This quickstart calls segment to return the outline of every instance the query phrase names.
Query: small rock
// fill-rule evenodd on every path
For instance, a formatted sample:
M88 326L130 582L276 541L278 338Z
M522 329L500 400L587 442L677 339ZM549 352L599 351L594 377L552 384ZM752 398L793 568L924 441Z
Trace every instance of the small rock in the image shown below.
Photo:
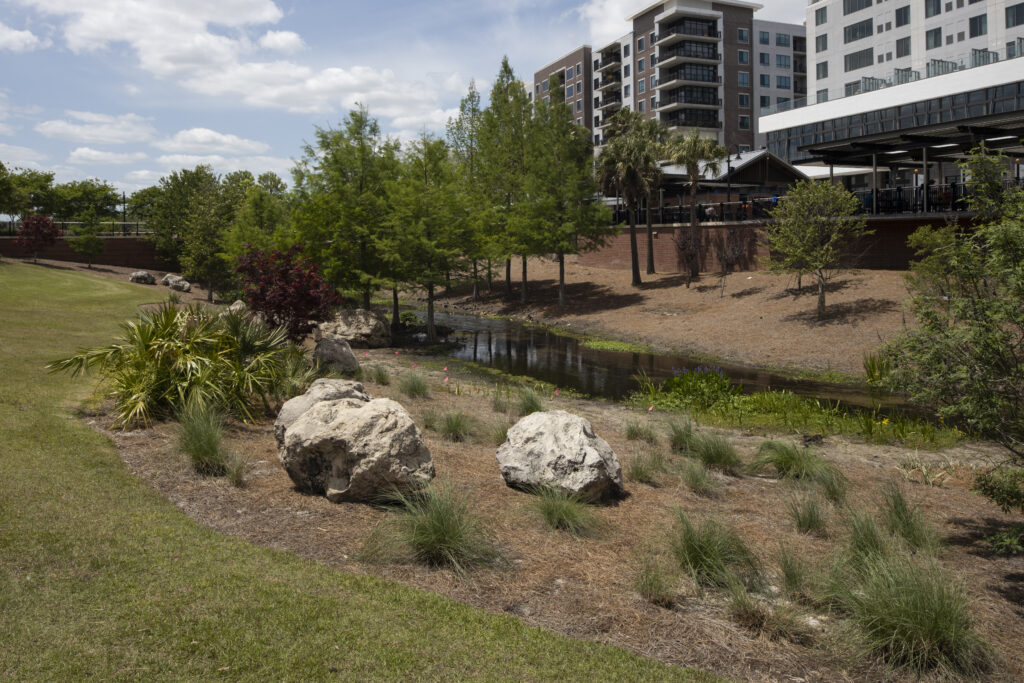
M156 285L156 278L148 271L143 270L134 272L130 276L130 282L148 285Z
M335 337L324 337L316 342L313 356L314 360L322 366L331 367L344 374L351 374L357 372L359 368L359 364L350 346L345 340Z

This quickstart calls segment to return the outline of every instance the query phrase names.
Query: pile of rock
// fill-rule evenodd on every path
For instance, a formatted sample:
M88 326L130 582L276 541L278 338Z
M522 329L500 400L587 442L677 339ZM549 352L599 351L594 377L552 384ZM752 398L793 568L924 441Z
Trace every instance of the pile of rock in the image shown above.
M354 309L340 311L332 320L319 324L314 330L314 338L318 343L322 339L329 338L344 341L353 348L382 348L390 346L391 342L390 329L386 320L376 312L364 309Z
M130 276L130 282L148 285L156 285L156 278L148 271L143 270L133 272Z
M173 290L183 292L190 292L191 286L189 282L180 276L172 273L167 273L161 281L161 284L168 287Z

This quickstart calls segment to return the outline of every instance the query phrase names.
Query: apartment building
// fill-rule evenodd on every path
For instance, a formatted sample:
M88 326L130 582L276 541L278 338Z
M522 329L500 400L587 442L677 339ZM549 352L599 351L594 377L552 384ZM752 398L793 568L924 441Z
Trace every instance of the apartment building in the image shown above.
M696 129L738 153L759 147L755 138L756 118L763 96L773 103L804 96L806 89L806 64L803 26L754 20L753 13L762 6L742 0L671 0L650 5L626 19L626 34L595 50L584 45L534 73L534 98L544 98L549 76L560 73L566 84L566 96L579 120L590 130L598 147L605 141L609 120L624 107L662 121L671 129ZM770 45L756 45L756 36L769 35ZM581 84L577 72L584 76Z
M1011 0L813 0L806 9L807 42L810 47L809 103L820 102L980 66L1019 56L1024 52L1024 3Z

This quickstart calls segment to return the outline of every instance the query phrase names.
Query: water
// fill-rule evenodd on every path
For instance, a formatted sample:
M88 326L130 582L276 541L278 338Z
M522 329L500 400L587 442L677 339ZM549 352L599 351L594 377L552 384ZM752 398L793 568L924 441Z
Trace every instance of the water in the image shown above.
M439 314L435 316L437 324L451 330L445 340L453 344L449 355L462 360L471 361L517 375L529 376L563 388L571 388L587 394L619 400L640 388L635 376L642 370L653 380L660 382L682 368L692 369L708 363L683 355L603 351L584 348L578 339L549 330L500 319L490 319L467 315ZM825 401L837 401L851 407L875 407L880 401L867 393L862 386L850 386L796 379L779 374L737 365L715 363L732 381L748 393L767 389L788 390L796 394ZM902 402L892 397L882 400L882 408L894 409L902 407Z

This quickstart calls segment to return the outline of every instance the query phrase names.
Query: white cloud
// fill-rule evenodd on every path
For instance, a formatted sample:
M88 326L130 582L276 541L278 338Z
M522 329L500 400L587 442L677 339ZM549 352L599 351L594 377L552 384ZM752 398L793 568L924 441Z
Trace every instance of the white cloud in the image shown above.
M42 40L30 31L26 30L16 30L0 22L0 50L10 50L14 52L25 52L48 46L50 42Z
M296 33L289 31L267 31L259 40L260 47L288 54L294 53L305 49L306 45L301 37Z
M634 0L591 0L576 9L581 18L588 22L590 31L591 42L595 50L599 49L632 30L627 18L641 9L643 5Z
M149 140L155 135L155 130L146 118L130 113L117 116L69 110L65 112L72 121L64 120L52 120L41 122L35 126L35 130L47 137L56 138L85 143L112 144L144 142Z
M158 148L166 152L180 153L238 155L255 154L261 154L269 150L269 145L258 141L246 139L230 134L224 134L205 128L195 128L180 131L171 138L153 143Z
M30 167L38 167L41 163L47 159L47 155L41 152L25 147L0 143L0 158L8 168L17 166Z
M141 152L131 153L118 153L98 150L87 147L78 147L71 152L67 163L76 164L117 165L135 163L147 159L147 155Z
M283 178L288 178L294 163L291 159L259 155L234 157L215 154L211 155L181 154L170 154L157 157L156 162L169 171L185 168L191 168L203 164L211 166L216 173L224 173L241 170L248 170L257 176L266 171L274 172Z
M140 169L127 172L124 178L135 183L140 183L144 185L151 185L156 183L164 174L158 171Z

